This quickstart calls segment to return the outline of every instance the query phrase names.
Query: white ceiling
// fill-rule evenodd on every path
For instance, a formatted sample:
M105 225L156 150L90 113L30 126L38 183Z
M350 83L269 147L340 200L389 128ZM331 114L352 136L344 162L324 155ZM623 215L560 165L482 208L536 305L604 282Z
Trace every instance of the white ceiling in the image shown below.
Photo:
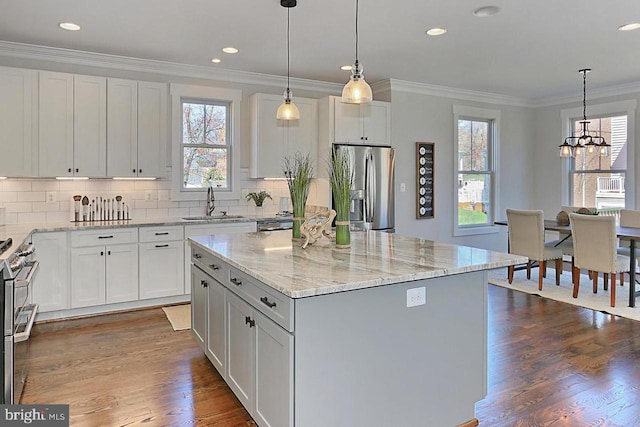
M360 60L364 67L366 80L371 83L389 78L536 100L580 93L582 82L578 69L588 67L594 70L588 77L588 90L640 82L640 30L623 32L616 30L619 25L640 21L640 0L360 0ZM124 56L275 75L286 75L286 11L277 0L0 0L0 40ZM341 83L348 80L349 72L339 70L339 66L354 63L355 0L298 0L298 5L291 10L291 77ZM479 18L472 15L474 9L488 5L501 6L501 12L494 16ZM56 24L69 20L83 26L80 32L62 31ZM427 37L423 31L434 26L444 27L449 31L443 37ZM229 45L240 48L238 55L223 54L221 48ZM223 63L211 64L212 57L220 57Z

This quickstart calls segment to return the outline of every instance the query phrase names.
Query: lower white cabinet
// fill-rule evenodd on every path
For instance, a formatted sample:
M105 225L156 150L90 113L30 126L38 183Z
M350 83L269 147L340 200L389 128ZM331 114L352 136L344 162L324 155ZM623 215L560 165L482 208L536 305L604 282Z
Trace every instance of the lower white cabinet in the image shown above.
M192 334L203 351L205 351L205 343L207 324L207 288L204 284L209 280L214 280L207 277L207 275L197 268L193 268L191 271L191 284L192 288L191 293L192 297L191 308L191 312Z
M37 251L36 256L39 262L39 270L34 280L33 287L32 302L39 305L38 312L45 312L68 309L70 305L69 269L68 264L69 260L67 246L67 232L33 233L32 242Z
M226 345L226 322L225 315L226 293L225 288L216 280L207 279L207 314L206 345L204 350L210 361L223 377L226 377L225 369L227 364Z
M254 336L255 320L252 316L253 311L250 305L228 291L226 303L227 333L226 339L228 346L227 383L238 399L249 412L253 414L254 388L255 343Z
M124 244L116 245L72 248L71 253L71 308L77 308L105 304L138 300L138 244Z
M140 252L139 256L140 268L140 299L145 299L180 295L184 293L184 264L183 260L184 252L184 244L181 239L180 241L168 241L160 242L140 243Z

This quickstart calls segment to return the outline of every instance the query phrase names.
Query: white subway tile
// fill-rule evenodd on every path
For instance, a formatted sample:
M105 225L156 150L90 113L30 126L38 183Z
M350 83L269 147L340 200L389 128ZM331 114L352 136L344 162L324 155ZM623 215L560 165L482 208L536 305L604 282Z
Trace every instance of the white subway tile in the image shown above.
M146 217L149 218L164 218L168 217L168 209L147 209L146 212Z
M174 208L169 208L168 211L168 216L178 218L184 216L189 216L190 214L190 209L188 208L180 208L176 207Z
M60 211L60 203L58 202L53 203L39 202L36 202L32 203L32 211L35 212L41 212Z
M46 214L43 212L39 212L35 213L21 213L18 217L18 223L27 223L46 222Z
M60 189L59 180L33 180L31 184L32 191L42 191L46 192L51 191L59 191Z
M4 204L7 213L11 212L16 213L28 213L32 212L32 204L29 202L18 202L14 203L6 203Z
M8 179L3 182L3 191L9 191L26 192L31 191L31 180L18 180Z
M60 191L66 191L71 192L75 194L82 194L85 189L85 180L78 181L68 180L59 180Z
M146 216L146 209L132 209L130 206L130 218L135 219L145 218Z
M180 201L179 203L178 201L178 206L182 208L189 208L198 207L200 206L200 202L198 201Z
M6 213L5 216L5 223L8 224L16 224L18 215L17 213Z
M157 201L153 200L149 201L141 200L135 200L133 205L135 209L155 209L159 206L157 206Z
M112 185L112 180L88 180L85 185L85 192L109 192L112 188L111 183Z
M158 200L157 203L157 207L166 209L175 208L179 207L178 202L163 200Z
M28 202L26 201L35 202L44 202L46 199L46 194L45 192L37 191L33 191L29 192L19 192L18 195L18 202Z
M129 191L133 191L134 189L134 182L132 181L118 180L112 180L110 186L112 191L118 191L122 192Z
M135 190L156 190L157 186L156 181L145 180L143 181L133 181Z
M15 202L18 200L17 197L18 193L13 191L2 191L4 192L0 192L0 202Z
M56 212L46 212L46 223L62 222L66 222L70 221L70 216L68 211L60 211Z

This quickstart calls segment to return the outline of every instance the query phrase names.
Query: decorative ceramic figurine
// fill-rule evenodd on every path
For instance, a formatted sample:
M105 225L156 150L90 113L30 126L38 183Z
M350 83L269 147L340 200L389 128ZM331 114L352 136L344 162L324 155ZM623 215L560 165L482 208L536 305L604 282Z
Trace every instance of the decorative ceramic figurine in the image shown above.
M334 233L330 231L332 222L336 215L336 211L332 209L332 210L323 211L310 216L301 224L300 231L302 236L305 240L302 246L303 250L308 244L312 244L314 243L323 236L330 239L334 237Z

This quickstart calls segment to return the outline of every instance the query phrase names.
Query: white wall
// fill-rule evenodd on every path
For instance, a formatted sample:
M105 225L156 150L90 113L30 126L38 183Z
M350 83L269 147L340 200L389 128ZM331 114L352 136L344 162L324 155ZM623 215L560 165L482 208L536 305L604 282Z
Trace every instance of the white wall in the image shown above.
M473 236L453 237L454 219L452 215L454 204L454 161L457 157L453 147L454 123L453 104L501 110L501 117L498 194L499 192L499 205L496 219L504 219L506 207L523 208L533 207L534 171L532 159L533 151L533 110L529 108L474 102L392 90L391 94L392 108L392 142L396 150L396 231L400 234L497 250L506 250L506 230L499 226L498 233ZM415 207L416 176L415 167L415 142L435 142L435 218L416 220ZM399 192L400 183L406 183L406 192Z

